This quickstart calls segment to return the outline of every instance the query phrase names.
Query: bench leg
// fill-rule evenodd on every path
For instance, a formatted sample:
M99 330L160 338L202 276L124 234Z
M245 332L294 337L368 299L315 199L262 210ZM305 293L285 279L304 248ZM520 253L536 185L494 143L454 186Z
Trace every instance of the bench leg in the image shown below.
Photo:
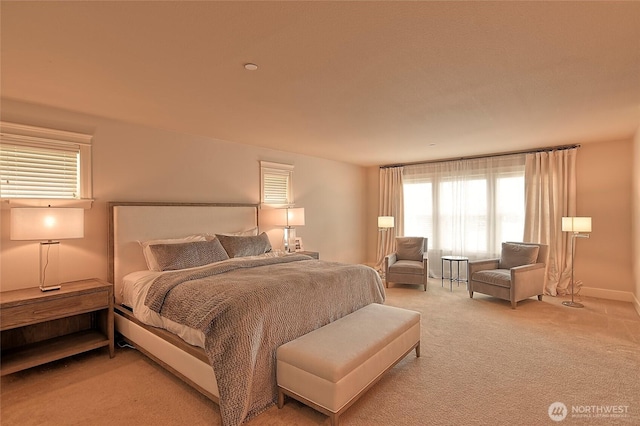
M331 426L338 426L339 424L339 415L338 413L330 414Z
M416 348L415 347L416 357L420 357L420 342L418 342Z
M283 408L285 396L282 390L283 389L278 388L278 398L277 405L279 409Z

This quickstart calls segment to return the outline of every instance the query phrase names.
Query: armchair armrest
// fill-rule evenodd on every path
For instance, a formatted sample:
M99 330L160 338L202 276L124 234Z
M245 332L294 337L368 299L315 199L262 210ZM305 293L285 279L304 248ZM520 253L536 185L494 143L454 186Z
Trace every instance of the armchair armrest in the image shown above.
M477 260L468 262L468 277L471 278L472 274L479 271L486 270L498 269L499 265L499 259L488 259L486 260Z
M423 274L425 277L425 279L428 278L429 274L428 263L428 254L424 252L422 261L423 265Z
M385 255L383 266L385 275L386 274L388 274L388 270L390 266L397 262L397 258L396 253L392 253L386 256Z
M535 263L537 264L532 264L515 267L510 269L511 280L512 300L518 301L531 296L536 295L540 298L544 291L545 274L546 266L544 263Z
M385 256L385 262L388 262L389 266L390 266L397 262L397 255L396 253L392 253Z
M523 265L511 268L512 271L516 273L521 273L538 269L544 269L546 264L542 263L537 263L533 264Z

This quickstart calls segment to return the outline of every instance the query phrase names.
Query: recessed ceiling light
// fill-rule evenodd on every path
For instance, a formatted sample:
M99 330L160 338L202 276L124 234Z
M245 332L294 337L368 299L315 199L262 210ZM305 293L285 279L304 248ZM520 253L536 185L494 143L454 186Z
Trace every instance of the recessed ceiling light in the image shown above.
M247 63L243 65L246 70L254 71L258 69L258 66L255 64L251 63Z

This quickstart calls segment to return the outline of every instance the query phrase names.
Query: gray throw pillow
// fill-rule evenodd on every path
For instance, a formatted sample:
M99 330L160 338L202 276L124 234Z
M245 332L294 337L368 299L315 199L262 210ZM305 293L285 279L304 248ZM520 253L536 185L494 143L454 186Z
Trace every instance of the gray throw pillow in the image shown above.
M510 269L514 267L536 263L539 251L539 247L534 245L529 245L510 243L502 243L502 250L499 265L499 269Z
M230 258L260 255L271 251L272 249L269 239L266 233L264 232L256 236L234 236L217 234L216 236L226 251Z
M396 255L398 260L406 260L421 261L423 260L424 248L423 249L424 242L424 238L420 237L396 237Z
M225 250L217 239L207 241L199 241L176 244L156 244L149 247L161 271L177 270L195 267L230 259Z

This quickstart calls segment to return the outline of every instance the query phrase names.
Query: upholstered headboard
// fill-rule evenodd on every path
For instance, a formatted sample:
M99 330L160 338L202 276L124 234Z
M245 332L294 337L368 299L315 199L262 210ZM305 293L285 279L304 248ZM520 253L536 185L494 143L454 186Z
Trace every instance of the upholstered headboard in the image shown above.
M146 264L139 241L168 238L177 238L199 233L223 233L243 231L257 226L257 204L181 203L129 202L108 202L109 216L108 279L118 288L124 276L129 273L147 269Z

